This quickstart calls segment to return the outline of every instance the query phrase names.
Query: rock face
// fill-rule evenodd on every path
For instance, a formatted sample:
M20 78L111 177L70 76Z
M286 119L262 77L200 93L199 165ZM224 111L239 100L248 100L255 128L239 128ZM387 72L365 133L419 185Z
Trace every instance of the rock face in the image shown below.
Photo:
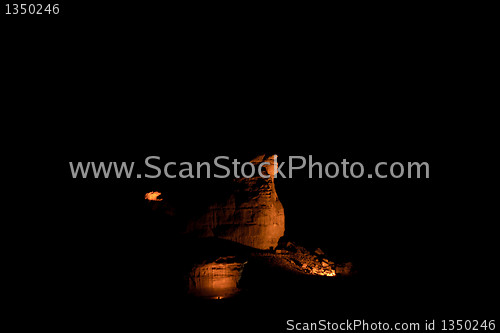
M263 175L269 178L262 178L257 172L253 178L238 178L234 180L234 190L227 198L209 206L206 212L199 217L188 222L186 232L201 237L215 237L232 241L251 247L259 249L268 249L276 247L285 230L284 217L284 210L275 190L274 175L275 155L268 156L261 155L251 161L256 167L265 162L270 163L261 168Z
M231 297L237 294L240 290L238 285L245 263L231 256L229 257L222 257L213 262L207 262L200 264L194 266L189 275L189 282L188 293L193 296L216 299L219 299Z

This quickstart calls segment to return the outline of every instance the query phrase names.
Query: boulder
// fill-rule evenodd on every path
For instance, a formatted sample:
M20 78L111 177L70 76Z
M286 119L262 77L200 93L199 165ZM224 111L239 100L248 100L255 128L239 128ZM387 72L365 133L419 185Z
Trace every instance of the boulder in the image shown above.
M337 264L335 269L337 274L343 275L346 276L352 274L352 266L353 266L351 262L346 262L348 263L338 264Z
M317 248L314 252L316 255L321 256L325 255L325 253L319 248Z
M288 249L290 251L296 252L297 250L297 246L292 242L288 241L286 245L286 249Z

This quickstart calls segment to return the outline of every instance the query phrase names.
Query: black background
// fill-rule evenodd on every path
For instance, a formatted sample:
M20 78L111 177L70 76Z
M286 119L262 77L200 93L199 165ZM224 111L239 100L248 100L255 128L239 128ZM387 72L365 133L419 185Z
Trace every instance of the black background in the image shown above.
M325 319L344 318L488 319L493 310L489 304L497 290L494 286L494 219L489 216L493 201L472 162L480 156L489 158L493 132L486 130L486 120L472 115L484 102L474 87L468 87L479 65L467 53L489 44L470 32L470 22L445 11L425 10L425 16L401 8L378 9L386 15L376 14L368 8L345 9L265 8L171 8L142 4L94 5L73 2L65 5L59 17L2 17L7 29L6 65L10 70L6 92L13 113L30 115L23 122L27 133L36 135L24 148L30 148L32 165L42 166L33 195L37 203L43 202L43 216L23 222L15 252L23 254L22 266L31 273L21 275L35 298L33 307L48 322L58 325L114 325L189 324L202 329L212 327L238 329L264 325L283 331L285 318ZM167 283L160 268L173 256L182 257L182 253L160 253L157 247L168 238L168 231L144 219L143 194L156 188L168 188L168 180L124 179L92 180L72 179L68 161L143 161L148 155L159 155L163 161L208 161L219 155L245 158L260 153L277 153L282 162L290 155L312 155L315 161L359 161L372 168L376 162L429 162L431 179L309 179L302 173L292 179L277 179L277 192L285 208L287 236L301 243L324 249L333 259L354 261L361 275L341 291L334 288L309 296L304 286L290 286L290 294L225 305L183 303L168 293L175 288ZM215 180L202 186L217 186Z

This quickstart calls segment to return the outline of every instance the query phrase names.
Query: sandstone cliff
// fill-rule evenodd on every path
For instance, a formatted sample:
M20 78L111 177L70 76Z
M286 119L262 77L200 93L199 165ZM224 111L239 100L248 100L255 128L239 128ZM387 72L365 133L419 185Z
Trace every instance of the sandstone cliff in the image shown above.
M269 175L269 178L263 178L257 174L251 178L238 178L234 180L233 190L228 196L209 206L203 214L188 222L186 232L199 237L215 237L232 241L254 248L261 249L275 248L285 231L284 216L284 210L275 190L274 177L274 166L275 160L274 155L261 155L251 161L256 167L263 162L269 163L262 171L263 175Z

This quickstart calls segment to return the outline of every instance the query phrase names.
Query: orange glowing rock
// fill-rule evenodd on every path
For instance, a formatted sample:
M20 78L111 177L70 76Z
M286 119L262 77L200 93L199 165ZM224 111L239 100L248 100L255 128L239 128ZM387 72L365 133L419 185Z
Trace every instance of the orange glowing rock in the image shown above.
M232 256L228 257L221 257L216 260L217 261L200 264L193 267L189 275L189 287L188 292L190 295L212 299L218 299L218 300L234 296L240 292L238 284L244 267L247 261L241 261Z
M160 198L159 200L158 196L162 195L161 194L160 192L155 192L151 191L153 192L146 193L145 198L146 200L153 201L161 201L164 200Z
M285 223L284 208L277 195L274 180L274 172L276 160L276 155L260 155L249 162L258 165L266 161L267 168L261 170L270 177L264 178L258 175L251 178L240 177L234 180L232 193L218 202L211 204L204 213L188 223L186 231L199 237L215 237L231 241L255 248L265 250L276 247L280 238L284 235Z

